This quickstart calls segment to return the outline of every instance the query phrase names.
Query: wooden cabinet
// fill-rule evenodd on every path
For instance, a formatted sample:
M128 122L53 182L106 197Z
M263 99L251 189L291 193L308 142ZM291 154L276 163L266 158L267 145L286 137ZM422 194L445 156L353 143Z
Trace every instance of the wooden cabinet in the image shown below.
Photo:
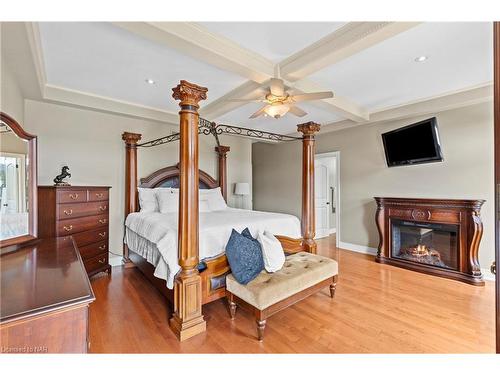
M109 215L109 187L85 186L38 186L38 221L39 225L38 232L40 238L60 237L68 239L72 236L81 254L86 270L90 276L102 271L111 272L111 268L108 261Z
M27 244L2 248L0 282L2 300L0 306L0 340L2 353L86 353L89 347L88 317L90 304L95 298L81 258L72 238L52 238L31 241Z

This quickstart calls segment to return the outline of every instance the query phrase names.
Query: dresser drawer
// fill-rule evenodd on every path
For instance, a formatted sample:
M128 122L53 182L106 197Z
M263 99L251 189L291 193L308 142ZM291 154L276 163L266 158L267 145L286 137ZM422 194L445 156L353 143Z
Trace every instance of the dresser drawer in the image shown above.
M106 240L102 241L85 246L78 246L82 259L86 260L100 255L102 256L104 252L108 252L108 242L109 241Z
M109 197L109 191L106 189L97 189L93 190L89 190L88 193L88 199L90 202L99 201L107 201Z
M86 202L87 200L87 190L57 190L57 202L60 203L73 203Z
M109 235L107 226L102 228L76 233L72 236L76 244L79 248L84 246L105 240L107 240Z
M71 234L85 231L97 228L102 226L107 227L109 221L107 213L102 215L85 217L74 219L63 220L57 222L57 236L66 236Z
M86 260L84 260L84 263L87 273L91 273L98 270L108 267L108 254L107 252Z
M73 203L59 204L57 207L57 220L63 220L85 216L98 215L103 214L108 212L108 206L107 202L90 202L86 203Z

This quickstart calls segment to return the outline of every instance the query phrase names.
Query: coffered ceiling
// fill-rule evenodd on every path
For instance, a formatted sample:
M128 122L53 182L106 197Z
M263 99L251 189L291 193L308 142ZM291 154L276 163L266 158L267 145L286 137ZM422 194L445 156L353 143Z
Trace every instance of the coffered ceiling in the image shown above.
M445 100L449 108L492 98L492 23L405 23L399 22L265 23L259 22L219 23L30 23L26 25L42 95L46 99L177 124L177 104L171 97L171 90L182 78L209 88L208 99L201 103L201 115L208 119L247 127L286 133L295 132L296 124L310 120L318 122L332 130L366 123L393 115L402 117L406 107L409 116L417 102L420 113L433 97ZM261 117L250 121L249 117L261 104L236 102L231 99L263 97L269 79L279 74L294 93L330 90L334 92L334 98L299 104L309 114L301 119L290 114L278 119ZM422 62L414 61L419 55L428 58Z

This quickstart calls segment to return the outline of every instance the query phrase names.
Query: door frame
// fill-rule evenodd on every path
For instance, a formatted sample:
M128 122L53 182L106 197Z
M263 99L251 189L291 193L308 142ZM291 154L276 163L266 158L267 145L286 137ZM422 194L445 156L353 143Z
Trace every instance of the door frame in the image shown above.
M340 206L341 208L340 193L340 151L331 151L333 152L319 153L315 154L315 160L325 158L331 157L335 157L336 167L335 179L334 183L335 189L335 197L336 205L335 209L336 231L336 247L339 248L341 228L340 217Z
M494 127L495 175L495 248L496 272L495 278L496 300L496 352L500 354L500 278L498 273L498 269L500 265L500 22L494 22L493 32L494 48Z

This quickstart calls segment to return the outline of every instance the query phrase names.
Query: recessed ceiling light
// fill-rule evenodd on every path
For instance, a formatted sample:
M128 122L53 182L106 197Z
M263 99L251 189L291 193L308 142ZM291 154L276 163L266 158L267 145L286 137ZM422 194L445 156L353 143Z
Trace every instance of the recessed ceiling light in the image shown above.
M147 78L149 79L145 79L145 82L152 85L156 83L153 79Z
M414 59L415 62L423 62L427 60L428 58L427 56L421 55L423 56L419 56Z

